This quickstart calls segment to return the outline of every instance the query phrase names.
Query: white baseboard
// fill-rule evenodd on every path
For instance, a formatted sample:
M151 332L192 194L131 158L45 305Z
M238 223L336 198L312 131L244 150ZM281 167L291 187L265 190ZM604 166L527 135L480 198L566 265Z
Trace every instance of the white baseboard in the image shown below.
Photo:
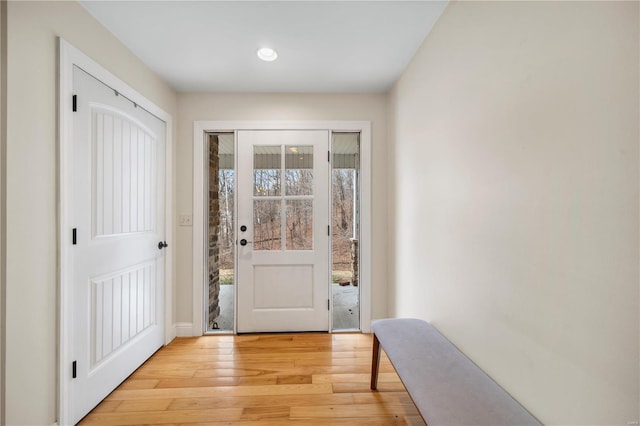
M193 324L190 322L178 322L180 323L175 323L176 337L192 337L193 335Z

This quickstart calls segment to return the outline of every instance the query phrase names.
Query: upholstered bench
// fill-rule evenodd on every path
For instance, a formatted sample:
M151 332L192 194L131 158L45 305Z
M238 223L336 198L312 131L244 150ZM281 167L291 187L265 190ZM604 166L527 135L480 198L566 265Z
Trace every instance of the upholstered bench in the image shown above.
M433 327L425 321L414 319L386 319L376 321L371 325L374 334L373 345L373 358L371 376L371 389L376 390L380 355L380 348L383 348L413 401L428 426L449 425L485 425L489 426L512 425L540 425L541 423Z

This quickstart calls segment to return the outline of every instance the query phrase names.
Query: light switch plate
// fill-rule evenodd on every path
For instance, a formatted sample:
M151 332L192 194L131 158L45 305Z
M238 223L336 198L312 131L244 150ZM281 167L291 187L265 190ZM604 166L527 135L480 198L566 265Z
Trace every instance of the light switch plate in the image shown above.
M181 214L180 216L179 214L179 225L182 226L192 226L192 215L185 214Z

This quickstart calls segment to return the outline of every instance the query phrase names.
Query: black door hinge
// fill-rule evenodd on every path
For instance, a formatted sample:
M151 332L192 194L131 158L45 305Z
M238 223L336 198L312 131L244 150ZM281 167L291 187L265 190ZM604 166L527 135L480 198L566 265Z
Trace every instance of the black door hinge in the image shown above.
M75 112L77 111L77 95L73 95L72 100L72 111Z
M77 228L73 228L72 233L72 244L75 245L77 244Z
M77 362L75 361L73 361L72 366L72 378L74 378L74 380L77 376Z
M330 227L328 224L327 229L328 234L326 235L330 236Z
M330 161L330 151L328 151L328 154L327 159L329 163Z
M331 300L327 299L327 309L330 310L330 301Z

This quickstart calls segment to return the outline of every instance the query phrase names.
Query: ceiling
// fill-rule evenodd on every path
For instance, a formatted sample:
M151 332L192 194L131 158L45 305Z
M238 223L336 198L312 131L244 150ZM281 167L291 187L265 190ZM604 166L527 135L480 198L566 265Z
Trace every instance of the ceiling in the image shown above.
M383 92L389 89L405 68L446 6L446 1L80 1L84 7L138 57L179 92L287 92L338 93ZM273 62L263 62L256 57L257 49L266 46L276 49L280 58Z

